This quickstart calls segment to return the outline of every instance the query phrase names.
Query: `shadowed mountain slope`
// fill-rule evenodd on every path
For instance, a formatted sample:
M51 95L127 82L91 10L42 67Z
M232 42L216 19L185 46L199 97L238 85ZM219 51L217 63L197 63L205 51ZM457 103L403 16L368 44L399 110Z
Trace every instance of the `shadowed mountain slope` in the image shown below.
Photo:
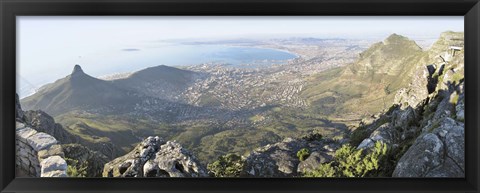
M201 74L196 72L185 70L180 69L163 65L147 68L136 72L127 77L128 78L113 80L112 83L120 87L124 87L146 95L146 96L169 100L170 101L183 101L179 95L187 89L196 79L201 77Z
M123 106L129 105L138 98L124 89L117 86L110 82L98 79L84 73L82 69L79 65L76 65L72 73L65 77L45 86L38 92L33 95L21 100L23 108L30 110L36 110L41 109L54 116L73 110L84 110L93 108L97 108L105 106L113 106L120 110Z

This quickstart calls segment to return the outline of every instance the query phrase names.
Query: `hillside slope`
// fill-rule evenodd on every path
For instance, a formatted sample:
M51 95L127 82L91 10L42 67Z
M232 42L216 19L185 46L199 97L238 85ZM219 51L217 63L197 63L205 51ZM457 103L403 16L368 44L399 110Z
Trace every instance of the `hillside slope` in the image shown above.
M96 109L102 107L114 106L117 111L121 110L125 110L127 106L133 106L132 101L138 101L138 98L125 90L107 81L101 80L85 74L80 66L76 65L71 74L65 77L43 87L38 92L33 95L21 100L22 106L28 110L42 110L54 116L70 111L77 110Z
M178 102L185 102L185 98L182 95L195 80L201 78L202 74L200 73L162 65L159 66L151 67L136 72L123 79L112 80L112 83L118 87L121 87L141 93L147 96Z
M424 51L413 41L405 37L396 34L392 34L382 42L375 43L368 49L360 54L357 61L342 68L333 69L320 73L309 78L309 84L301 94L308 100L312 107L313 112L328 115L334 117L345 117L345 114L353 114L357 117L364 117L370 114L376 113L386 109L393 100L397 90L408 85L415 69L419 65L426 64L428 60L428 54Z

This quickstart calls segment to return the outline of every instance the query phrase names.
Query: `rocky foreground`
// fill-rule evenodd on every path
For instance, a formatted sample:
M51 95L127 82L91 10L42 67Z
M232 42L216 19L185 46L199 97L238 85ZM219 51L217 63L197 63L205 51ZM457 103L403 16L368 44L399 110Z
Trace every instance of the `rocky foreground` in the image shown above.
M23 111L16 95L16 173L17 177L100 177L104 165L109 159L101 153L94 151L78 143L79 139L66 131L60 124L56 123L52 117L43 111Z
M67 177L67 164L64 158L64 153L56 138L49 134L54 132L54 128L44 128L42 122L35 116L31 116L32 112L23 112L18 102L18 97L17 95L16 118L16 157L17 155L16 164L16 175L20 177L24 177L28 176L33 177Z
M103 175L105 177L207 177L207 171L191 153L176 142L166 141L157 136L158 137L148 137L138 145L136 147L133 151L106 164L104 168Z

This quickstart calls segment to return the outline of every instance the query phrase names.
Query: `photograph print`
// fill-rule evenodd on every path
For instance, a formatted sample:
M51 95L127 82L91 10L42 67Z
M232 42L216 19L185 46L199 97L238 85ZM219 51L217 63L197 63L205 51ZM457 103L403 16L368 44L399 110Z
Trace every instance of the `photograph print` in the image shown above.
M17 16L16 54L16 177L125 177L148 178L185 177L204 178L379 178L465 178L464 16L458 16L243 16Z

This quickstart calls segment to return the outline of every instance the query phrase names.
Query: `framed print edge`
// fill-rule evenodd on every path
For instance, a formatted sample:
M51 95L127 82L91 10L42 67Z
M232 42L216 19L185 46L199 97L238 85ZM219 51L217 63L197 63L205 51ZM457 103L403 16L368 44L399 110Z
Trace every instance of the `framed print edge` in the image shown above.
M1 111L0 122L0 192L87 192L91 193L100 192L193 192L203 193L220 192L242 193L247 192L269 193L336 192L426 192L473 193L479 191L480 164L479 160L480 140L478 112L480 98L479 79L480 23L480 5L477 0L460 1L450 0L410 0L406 1L394 0L383 1L377 0L355 1L351 0L331 1L314 1L310 0L296 1L261 1L257 0L239 1L205 1L201 2L192 0L164 1L147 0L139 1L130 0L108 1L68 0L40 0L36 1L22 0L0 0L0 59L0 107ZM15 178L15 121L15 109L16 45L16 17L22 15L165 15L328 15L465 15L465 54L466 104L466 168L466 178L449 178L443 179L427 178L423 179L413 178L376 178L358 179L354 178L314 179L245 178L205 179L146 179L100 178L77 179L59 178Z

